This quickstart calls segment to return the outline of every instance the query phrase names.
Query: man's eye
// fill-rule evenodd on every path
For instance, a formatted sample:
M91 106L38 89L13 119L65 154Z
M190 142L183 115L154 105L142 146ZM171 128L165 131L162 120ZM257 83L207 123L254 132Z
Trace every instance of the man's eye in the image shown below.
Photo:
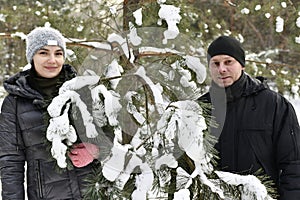
M220 62L213 62L213 66L219 66L220 64Z
M64 54L61 52L57 52L56 55L58 56L62 56Z
M226 66L227 65L230 65L232 62L232 60L229 60L225 61Z

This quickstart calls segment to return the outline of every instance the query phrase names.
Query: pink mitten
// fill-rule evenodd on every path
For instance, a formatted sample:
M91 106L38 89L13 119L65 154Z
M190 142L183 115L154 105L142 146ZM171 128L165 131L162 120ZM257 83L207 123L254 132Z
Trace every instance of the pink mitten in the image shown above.
M99 149L96 145L89 143L80 143L78 144L74 144L69 154L68 155L70 158L74 166L79 167L83 167L87 165L93 161L95 159L99 157Z

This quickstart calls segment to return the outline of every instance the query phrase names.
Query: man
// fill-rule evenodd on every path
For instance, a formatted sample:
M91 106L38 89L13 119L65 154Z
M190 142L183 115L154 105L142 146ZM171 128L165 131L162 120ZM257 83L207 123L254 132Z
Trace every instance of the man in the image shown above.
M211 126L211 133L219 139L215 147L219 153L219 166L221 170L242 174L253 174L259 170L261 170L273 180L277 187L280 200L300 200L300 130L297 118L294 110L291 104L283 97L279 94L269 89L263 79L254 79L244 72L245 66L245 53L240 43L234 38L227 36L221 36L212 42L209 47L207 56L210 74L212 79L212 83L208 93L201 97L200 101L211 103L213 108L211 112L214 120L219 126Z

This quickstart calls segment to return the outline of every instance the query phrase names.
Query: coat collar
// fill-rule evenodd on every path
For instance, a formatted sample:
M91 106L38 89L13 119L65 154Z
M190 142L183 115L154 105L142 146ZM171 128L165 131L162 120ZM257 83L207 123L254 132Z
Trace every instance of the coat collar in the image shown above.
M28 70L22 71L12 76L3 83L4 88L5 88L8 93L14 95L30 99L38 99L43 100L43 98L41 94L29 86L27 78L29 76L29 72L30 68ZM63 65L63 69L65 73L65 81L69 80L76 76L76 72L74 68L71 66L67 64Z
M244 96L247 96L258 93L260 91L267 88L268 87L265 81L267 79L255 79L251 77L245 72L243 71L241 76L235 83L228 87L224 88L219 87L218 85L213 82L210 88L210 93L214 95L212 96L226 95L226 98L227 102L231 102Z

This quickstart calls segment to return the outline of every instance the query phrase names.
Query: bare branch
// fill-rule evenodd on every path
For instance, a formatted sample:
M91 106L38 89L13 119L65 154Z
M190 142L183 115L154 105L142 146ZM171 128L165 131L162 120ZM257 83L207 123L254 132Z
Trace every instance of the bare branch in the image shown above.
M290 65L282 63L283 64L277 63L270 63L259 61L251 60L247 60L245 61L259 64L263 64L267 66L272 68L281 67L285 67L293 69L299 69L300 67L300 66Z

